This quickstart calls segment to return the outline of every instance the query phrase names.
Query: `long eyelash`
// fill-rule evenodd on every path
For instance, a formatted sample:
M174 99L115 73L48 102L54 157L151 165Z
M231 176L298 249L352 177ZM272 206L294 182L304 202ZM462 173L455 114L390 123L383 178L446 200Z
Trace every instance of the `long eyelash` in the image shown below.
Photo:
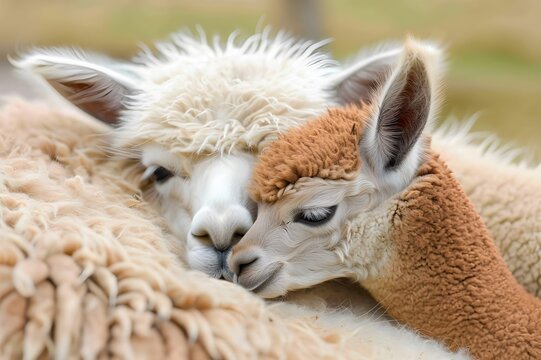
M332 211L328 208L315 208L311 209L307 209L303 210L303 216L312 220L317 220L322 219L328 216L331 212Z

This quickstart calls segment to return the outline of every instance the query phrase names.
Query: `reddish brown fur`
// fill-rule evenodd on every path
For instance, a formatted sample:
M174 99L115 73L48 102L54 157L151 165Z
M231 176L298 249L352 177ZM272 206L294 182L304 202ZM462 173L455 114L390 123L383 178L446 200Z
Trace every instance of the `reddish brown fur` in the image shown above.
M445 342L451 349L468 348L472 355L481 359L541 359L541 300L530 295L517 283L508 269L476 211L447 167L437 156L433 156L419 170L417 179L398 199L393 212L390 236L396 248L390 265L381 276L364 284L371 292L394 317L425 334Z
M365 122L370 112L370 106L364 106L363 109L352 107L344 109L332 109L325 115L307 124L301 128L293 129L268 146L261 155L254 171L251 189L252 198L259 202L273 202L278 200L281 191L303 177L317 177L334 180L341 179L351 179L360 167L360 160L358 154L358 146Z

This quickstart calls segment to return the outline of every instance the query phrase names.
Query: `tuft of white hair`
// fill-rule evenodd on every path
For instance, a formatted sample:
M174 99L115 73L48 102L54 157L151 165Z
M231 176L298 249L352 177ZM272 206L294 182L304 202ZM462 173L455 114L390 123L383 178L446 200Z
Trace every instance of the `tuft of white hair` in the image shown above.
M432 134L436 148L446 153L453 149L454 155L464 159L471 158L481 159L486 162L492 164L496 164L501 167L507 166L511 168L538 171L541 173L541 163L534 161L531 152L512 143L505 143L501 141L499 137L494 134L478 131L473 131L472 129L480 114L476 114L463 121L460 121L454 117L449 118L432 132Z
M248 151L259 151L280 133L309 119L320 114L326 107L334 105L332 92L328 91L333 76L339 69L338 64L327 54L319 50L329 41L314 42L297 40L280 31L272 38L268 27L242 41L236 33L231 34L223 44L217 36L210 42L202 31L197 35L184 32L173 34L170 41L156 43L156 53L145 47L134 60L139 66L138 75L142 80L138 85L140 90L129 98L116 139L118 147L136 149L148 142L168 147L173 153L196 154L229 153L235 150Z

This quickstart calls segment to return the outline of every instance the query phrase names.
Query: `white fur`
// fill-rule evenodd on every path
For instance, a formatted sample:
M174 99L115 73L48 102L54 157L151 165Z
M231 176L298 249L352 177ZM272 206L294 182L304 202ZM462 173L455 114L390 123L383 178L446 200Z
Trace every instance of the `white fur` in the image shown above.
M326 329L338 329L342 331L341 339L351 345L361 343L368 344L364 352L355 354L352 359L394 359L398 360L409 359L423 360L434 359L470 359L463 350L452 354L442 345L433 340L424 338L409 328L399 325L387 315L367 292L346 281L335 281L322 284L313 289L305 289L287 294L286 301L268 301L272 310L289 319L300 319L312 321Z
M118 109L128 95L137 89L138 79L136 73L136 69L132 64L121 62L100 54L86 52L80 49L70 48L35 48L25 56L16 60L10 59L14 65L21 69L31 69L34 73L39 75L55 86L57 91L69 101L77 105L82 105L94 102L100 99L106 99L107 108ZM76 92L63 84L67 82L80 83L87 83L91 86Z
M137 86L143 90L129 100L128 108L123 115L123 125L117 135L117 145L121 147L132 147L150 141L167 146L172 152L205 154L230 152L234 150L261 150L268 141L274 139L277 133L316 115L332 103L327 90L331 75L338 71L333 61L325 54L315 51L325 43L298 42L282 33L270 39L268 29L250 37L243 42L236 41L236 34L231 35L223 47L217 42L209 45L205 37L195 38L185 33L174 34L172 42L157 44L158 56L145 51L136 59L140 66L139 73L144 80Z
M191 267L204 272L214 277L223 277L231 279L231 273L227 270L219 251L228 251L231 245L241 237L251 226L255 215L250 212L250 205L247 192L242 190L247 186L254 157L248 154L219 155L196 160L179 157L157 146L148 146L143 151L142 162L148 169L153 170L160 166L170 169L177 175L161 184L156 184L155 190L158 195L162 213L179 241L187 245L187 260Z

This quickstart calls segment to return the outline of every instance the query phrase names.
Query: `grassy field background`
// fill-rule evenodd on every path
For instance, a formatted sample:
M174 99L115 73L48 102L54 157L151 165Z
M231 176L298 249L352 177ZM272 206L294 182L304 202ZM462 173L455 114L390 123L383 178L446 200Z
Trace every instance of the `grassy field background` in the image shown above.
M320 0L320 12L321 36L335 38L329 49L335 56L341 59L353 54L359 49L385 40L402 39L409 34L438 41L447 47L449 55L449 69L446 81L444 116L452 114L462 119L478 112L480 116L475 129L497 133L504 141L511 141L530 150L537 159L541 158L541 0L413 0L400 2L387 0ZM167 37L168 33L184 28L193 28L199 24L210 34L217 33L225 36L237 28L245 35L251 34L261 20L276 27L287 27L297 29L295 18L288 13L287 0L224 0L218 1L200 0L171 1L167 0L0 0L0 58L31 45L74 45L105 52L118 57L130 57L136 53L140 42L150 43Z

